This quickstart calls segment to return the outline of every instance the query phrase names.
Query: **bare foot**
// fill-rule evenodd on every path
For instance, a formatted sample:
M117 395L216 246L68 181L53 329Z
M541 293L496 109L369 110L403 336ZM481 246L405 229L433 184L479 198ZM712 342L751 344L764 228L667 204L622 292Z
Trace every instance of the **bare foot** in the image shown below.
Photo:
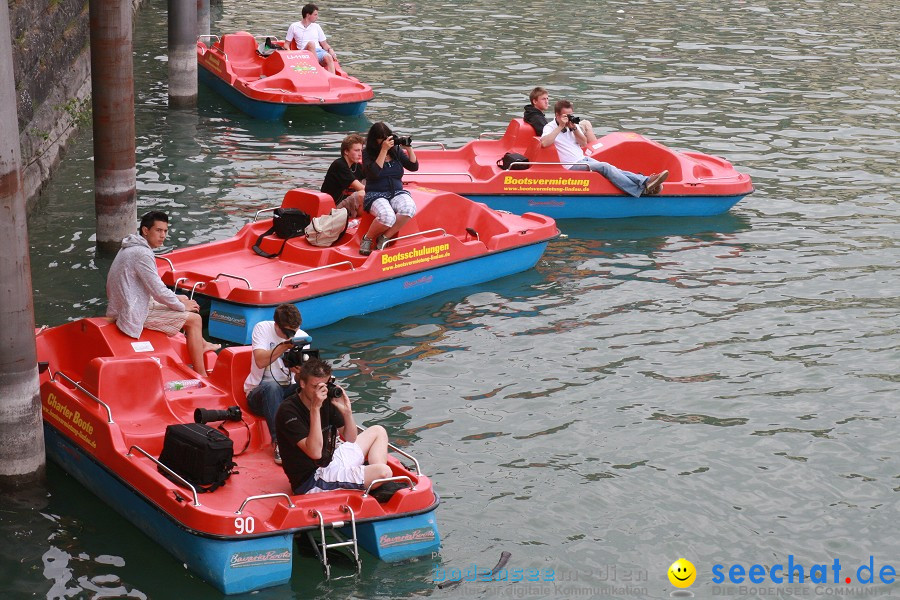
M211 351L215 352L221 349L221 344L215 344L208 342L204 341L204 353L207 352Z

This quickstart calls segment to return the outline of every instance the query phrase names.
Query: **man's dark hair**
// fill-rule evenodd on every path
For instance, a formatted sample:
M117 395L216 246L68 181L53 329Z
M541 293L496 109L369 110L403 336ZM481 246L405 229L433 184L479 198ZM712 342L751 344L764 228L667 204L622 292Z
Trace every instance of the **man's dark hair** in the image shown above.
M542 87L538 86L533 89L530 94L529 98L532 104L541 96L548 93L546 89Z
M276 307L274 314L274 321L278 326L290 329L298 329L302 323L302 317L300 312L294 304L285 303Z
M330 365L321 359L315 358L310 358L301 365L298 379L305 382L311 377L319 378L326 377L330 377L332 373L332 369Z
M365 145L366 140L361 135L357 134L350 134L343 139L341 146L341 153L342 155L350 149L353 145L358 144Z
M318 6L313 3L308 3L302 7L301 14L304 19L309 15L318 10Z
M573 108L573 104L567 100L560 100L555 103L554 110L556 114L560 114L563 109L568 108L570 109Z
M143 234L143 228L152 229L155 222L160 221L168 223L168 215L164 212L155 210L148 212L141 217L139 228L139 234Z

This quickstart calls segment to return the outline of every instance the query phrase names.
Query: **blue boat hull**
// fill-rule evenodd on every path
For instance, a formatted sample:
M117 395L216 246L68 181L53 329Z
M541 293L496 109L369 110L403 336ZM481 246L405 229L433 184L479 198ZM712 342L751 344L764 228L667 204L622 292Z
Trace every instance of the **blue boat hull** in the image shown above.
M375 281L367 285L337 291L330 294L300 300L294 303L302 312L304 329L312 329L329 325L347 317L366 314L416 300L454 288L481 283L526 270L534 266L543 254L548 242L542 242L408 274L400 277ZM211 336L240 344L250 344L254 324L272 318L273 306L241 305L213 298L210 303L209 332Z
M107 503L204 580L226 594L239 594L288 583L291 578L294 553L294 531L269 536L234 540L203 537L182 527L61 434L45 422L44 429L46 450L50 458L85 487ZM357 533L360 546L381 560L389 562L430 554L439 550L440 542L434 510L423 513L384 520L357 523Z
M367 101L338 104L289 104L266 102L249 98L241 93L217 76L198 64L198 80L222 96L230 103L248 115L261 120L272 121L281 119L288 108L296 106L303 107L318 107L334 114L351 117L363 114L367 105Z
M549 196L503 195L484 195L462 194L474 201L484 203L495 210L503 210L517 214L528 212L534 212L558 219L568 219L581 218L602 219L657 216L674 217L692 216L699 217L718 215L726 212L744 197L744 195L724 196L643 196L637 199L627 195L619 196L601 196L569 195Z

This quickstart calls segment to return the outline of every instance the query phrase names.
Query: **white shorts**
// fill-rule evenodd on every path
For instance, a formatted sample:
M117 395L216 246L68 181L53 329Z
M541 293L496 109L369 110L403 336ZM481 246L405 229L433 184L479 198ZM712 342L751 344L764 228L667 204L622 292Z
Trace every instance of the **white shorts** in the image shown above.
M157 302L151 298L149 304L149 310L147 318L144 323L143 328L160 331L171 337L176 334L183 328L188 315L188 311L176 311L164 305Z
M411 217L415 215L416 211L416 206L414 200L410 194L404 191L395 195L392 199L382 198L377 198L371 205L369 210L374 216L376 220L389 227L393 226L396 220L396 215L401 215Z
M313 476L314 481L313 487L306 492L308 494L329 491L336 489L365 489L364 465L365 457L360 447L354 442L343 442L338 445L329 464L325 467L318 468Z

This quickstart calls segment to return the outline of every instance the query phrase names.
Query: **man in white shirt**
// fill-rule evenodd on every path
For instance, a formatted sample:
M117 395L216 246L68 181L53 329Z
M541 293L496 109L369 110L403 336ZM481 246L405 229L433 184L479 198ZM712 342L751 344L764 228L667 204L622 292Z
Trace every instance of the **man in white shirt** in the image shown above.
M555 120L546 124L541 139L541 147L548 147L552 144L556 146L560 162L572 164L568 168L572 170L588 170L599 172L618 188L633 197L658 194L662 191L662 185L670 173L666 170L649 176L622 170L608 163L598 161L585 155L583 149L590 142L579 124L571 120L574 111L572 103L567 100L560 100L555 105Z
M336 53L328 43L321 27L317 24L318 14L318 7L314 4L310 3L303 6L301 12L302 20L291 24L287 32L285 39L289 46L293 42L298 50L314 51L320 64L324 66L333 74L335 70Z
M287 368L282 359L282 355L293 346L292 339L298 336L306 336L305 332L299 329L302 319L299 311L295 305L287 303L276 306L273 321L261 321L255 325L252 334L252 346L253 352L250 372L244 383L248 406L253 413L266 419L273 444L274 461L281 465L281 459L277 443L275 417L279 407L284 399L295 392L298 386L294 381L294 373L299 372L299 367Z

